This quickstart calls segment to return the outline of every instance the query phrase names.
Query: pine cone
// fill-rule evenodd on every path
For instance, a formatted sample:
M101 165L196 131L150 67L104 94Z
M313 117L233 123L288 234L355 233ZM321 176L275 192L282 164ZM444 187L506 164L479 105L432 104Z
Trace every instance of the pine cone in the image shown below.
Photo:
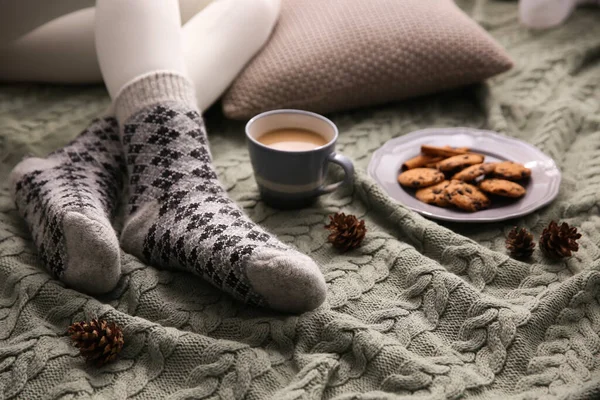
M506 242L506 247L510 252L510 253L513 258L522 259L530 257L534 250L535 246L533 235L524 228L518 229L518 227L514 227L509 233Z
M579 248L577 241L581 236L581 234L577 233L577 228L571 227L564 221L560 226L553 220L546 229L543 230L539 243L541 248L549 255L557 257L568 257L572 255L572 252L577 252Z
M77 322L71 325L68 329L68 333L73 341L73 345L79 348L81 355L85 358L87 362L96 364L99 367L107 363L114 361L122 349L124 342L122 331L115 323L108 323L104 320L94 319L88 322Z
M353 215L346 215L343 213L337 213L334 215L329 215L330 223L324 227L331 232L327 240L335 247L344 251L358 247L363 240L367 231L365 227L364 220L359 220Z

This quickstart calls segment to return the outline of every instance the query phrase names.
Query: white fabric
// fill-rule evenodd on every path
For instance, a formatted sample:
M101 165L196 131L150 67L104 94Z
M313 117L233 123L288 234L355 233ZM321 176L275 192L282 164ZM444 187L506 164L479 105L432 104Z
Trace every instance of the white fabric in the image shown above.
M600 4L600 0L520 0L519 7L519 16L522 23L530 28L539 29L544 29L556 26L562 24L569 16L578 4L591 3L595 3Z
M108 0L98 0L96 4L95 33L96 50L103 78L112 99L116 98L117 93L128 83L141 75L157 70L167 70L187 76L185 61L183 57L183 42L181 32L179 6L176 0L149 1L145 0L130 0L126 1Z
M187 22L183 29L184 41L184 54L189 76L195 87L199 110L204 110L214 103L230 85L247 63L262 47L267 41L278 19L280 8L280 0L219 0L211 4Z
M281 0L179 0L183 40L183 53L188 75L195 85L199 109L203 111L216 101L253 56L257 53L267 40L278 19ZM29 81L59 83L97 83L102 81L94 43L95 8L89 8L64 15L41 26L0 48L0 81ZM143 41L151 44L152 37L147 37ZM109 89L112 95L120 89ZM136 23L142 16L136 16ZM115 57L119 50L114 49ZM105 49L107 53L113 50Z

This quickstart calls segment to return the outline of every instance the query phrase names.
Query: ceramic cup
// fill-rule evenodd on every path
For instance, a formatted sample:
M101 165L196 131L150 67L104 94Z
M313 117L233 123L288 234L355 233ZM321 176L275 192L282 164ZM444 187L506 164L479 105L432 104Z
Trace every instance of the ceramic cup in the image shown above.
M333 192L342 185L350 183L353 179L354 169L352 162L346 157L334 151L338 135L338 129L332 121L320 115L307 111L286 109L264 112L254 117L247 124L245 129L250 156L255 178L264 201L271 206L284 209L300 208L308 205L321 195ZM310 130L324 136L327 143L320 147L305 151L286 151L272 148L261 143L257 140L261 135L273 130L291 128ZM324 184L330 162L340 165L345 173L344 180L328 185Z

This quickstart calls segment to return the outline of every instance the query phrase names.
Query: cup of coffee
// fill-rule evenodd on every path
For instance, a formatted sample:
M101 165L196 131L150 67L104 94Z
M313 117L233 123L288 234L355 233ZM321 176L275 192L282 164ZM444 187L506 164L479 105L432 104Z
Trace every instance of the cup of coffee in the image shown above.
M342 185L352 181L354 173L353 163L346 157L334 151L338 135L338 129L332 121L320 115L306 111L285 109L265 112L254 117L246 124L246 133L250 156L256 181L263 199L267 204L277 208L299 208L308 205L321 195L333 192ZM344 180L328 185L324 184L330 162L340 165L345 173Z

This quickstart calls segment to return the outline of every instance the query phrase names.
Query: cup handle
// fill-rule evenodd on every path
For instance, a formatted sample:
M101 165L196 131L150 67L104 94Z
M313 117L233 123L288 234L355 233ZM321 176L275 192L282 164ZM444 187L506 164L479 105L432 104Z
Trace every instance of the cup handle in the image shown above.
M344 180L319 188L318 191L319 195L326 194L330 193L338 189L342 185L351 183L353 181L354 173L354 168L353 164L350 159L345 156L338 153L331 153L328 157L328 162L331 162L340 165L344 171L345 175Z

